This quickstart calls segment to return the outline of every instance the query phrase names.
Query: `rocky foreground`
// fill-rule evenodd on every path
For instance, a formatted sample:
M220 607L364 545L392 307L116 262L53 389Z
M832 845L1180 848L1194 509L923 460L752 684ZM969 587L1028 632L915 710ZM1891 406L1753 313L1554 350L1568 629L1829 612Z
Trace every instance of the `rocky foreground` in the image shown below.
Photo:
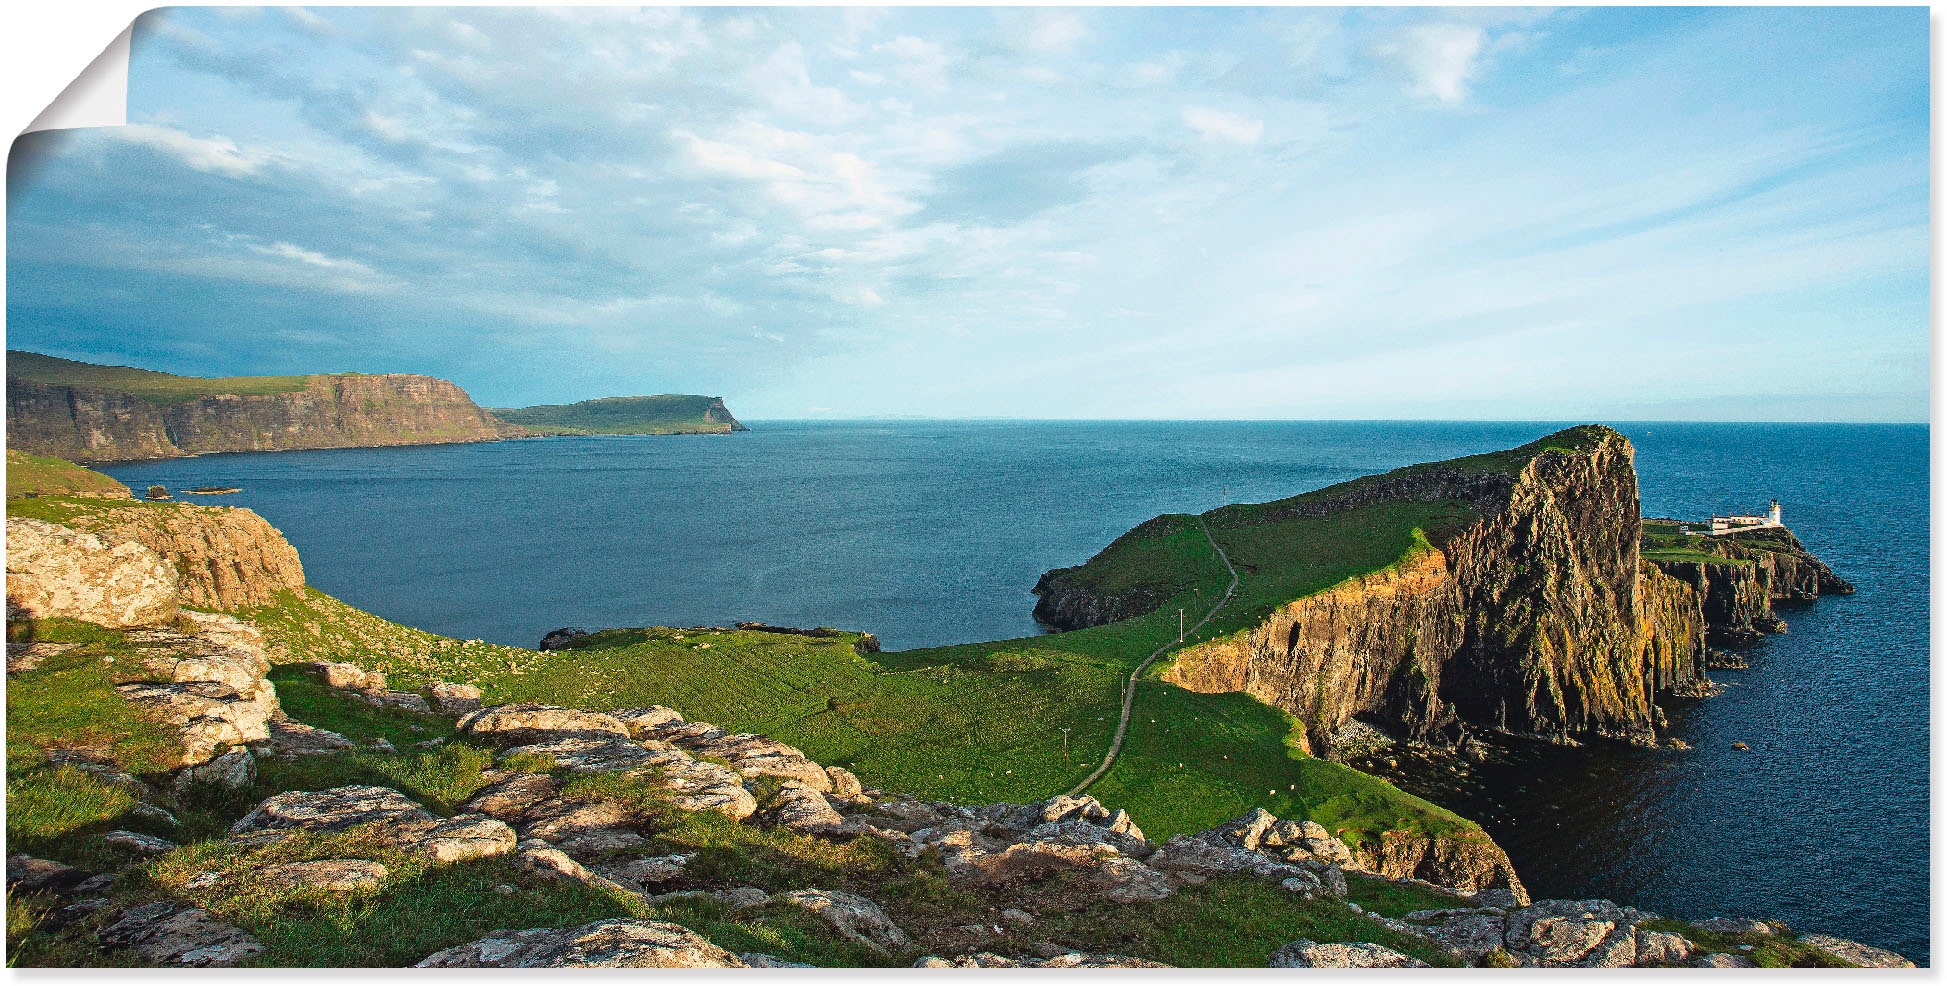
M595 711L536 705L480 707L470 688L441 684L417 693L388 690L382 678L341 663L309 666L313 678L349 699L457 715L455 739L496 750L486 784L445 817L390 787L359 785L276 794L237 820L217 846L198 853L171 893L140 901L114 894L131 873L91 873L51 860L11 855L6 876L12 892L52 894L62 902L53 920L90 928L100 944L152 965L204 967L244 963L264 950L256 938L211 913L227 897L282 892L357 894L384 886L390 871L377 856L411 855L436 866L503 857L529 882L598 888L651 906L688 897L709 899L734 910L800 908L848 940L885 957L912 954L916 936L865 893L814 887L781 892L720 882L693 868L695 854L640 854L669 811L716 813L747 826L837 841L870 838L909 858L937 858L951 884L1004 898L1059 877L1066 891L1120 904L1159 900L1213 878L1245 878L1274 884L1295 902L1344 900L1350 877L1365 877L1352 851L1315 822L1278 819L1261 810L1209 830L1154 844L1129 817L1087 798L1056 797L1032 804L952 805L867 789L847 770L819 765L794 748L757 735L732 733L661 707ZM1364 914L1375 926L1423 940L1467 964L1526 967L1749 966L1747 956L1651 926L1656 916L1607 901L1529 900L1516 889L1425 888L1450 897L1453 906L1392 917ZM789 964L766 954L728 952L687 927L666 921L614 918L574 926L507 929L423 956L421 967L770 967ZM229 701L175 719L185 753L176 784L240 787L251 782L260 759L330 756L354 745L345 737L285 720L269 702ZM260 645L232 620L205 617L187 636L212 653L198 682L190 661L156 669L173 685L242 697L266 694ZM948 936L972 946L959 953L919 957L924 967L1135 967L1156 964L1137 954L1098 954L1040 941L1034 954L1001 954L976 947L989 930L972 926ZM1276 951L1273 967L1401 967L1427 964L1385 944L1299 940ZM1799 940L1864 965L1903 965L1899 957L1852 942L1808 937ZM158 858L179 848L160 837L116 830L101 838ZM1756 922L1718 921L1691 926L1707 932L1768 935L1784 930ZM329 855L261 866L262 852L309 846ZM1033 928L1034 912L1008 907L995 924ZM629 785L655 792L652 804L611 795ZM123 776L115 781L146 792L143 782ZM343 853L344 846L367 846L364 856Z

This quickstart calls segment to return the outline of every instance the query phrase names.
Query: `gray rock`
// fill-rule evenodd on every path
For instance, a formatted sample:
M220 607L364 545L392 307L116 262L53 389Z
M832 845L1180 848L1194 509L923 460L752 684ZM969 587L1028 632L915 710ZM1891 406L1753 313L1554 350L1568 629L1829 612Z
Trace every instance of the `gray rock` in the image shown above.
M24 893L50 891L61 892L69 889L89 878L92 874L64 863L22 854L10 854L6 861L6 884L9 889Z
M1463 912L1445 911L1424 927L1414 929L1421 935L1473 962L1489 953L1506 946L1507 917L1503 914L1484 911Z
M1124 857L1110 856L1099 861L1090 875L1089 882L1103 898L1113 903L1129 903L1162 900L1175 892L1175 888L1166 875L1134 859Z
M1813 947L1863 968L1915 968L1915 963L1894 952L1826 934L1810 934L1797 937L1799 943Z
M375 690L358 693L360 698L368 704L378 707L391 707L429 715L433 710L427 699L418 693L395 690Z
M1672 967L1684 965L1692 954L1693 948L1690 942L1681 935L1669 932L1646 930L1638 928L1636 932L1636 948L1635 965L1639 967Z
M169 840L127 830L117 829L104 834L101 839L109 845L133 851L145 855L158 855L177 848L177 844Z
M11 516L6 519L6 582L9 613L18 609L31 619L69 618L114 628L166 625L176 619L179 610L178 577L175 567L153 550L132 540L109 544L96 536L44 521Z
M458 721L459 733L498 742L541 743L570 738L629 738L628 729L614 716L582 710L528 703L519 703L488 708L467 714Z
M785 783L765 810L765 816L774 824L795 832L811 834L835 831L844 825L846 819L831 804L824 793L793 781Z
M1269 968L1425 968L1428 964L1382 945L1371 943L1320 943L1305 939L1298 939L1283 946L1271 956Z
M1712 953L1698 957L1690 963L1691 967L1700 968L1754 968L1755 964L1752 960L1743 956L1724 953Z
M738 957L748 968L818 968L806 963L792 962L770 955L762 953L738 953Z
M688 864L695 854L687 853L632 859L595 867L598 873L625 886L645 890L680 879L684 874L684 866Z
M446 715L462 715L479 710L482 706L482 691L477 686L437 681L424 688L425 696L433 711Z
M829 766L825 769L831 784L831 795L844 799L856 799L862 795L863 789L859 779L850 771L841 767Z
M329 688L357 692L386 690L388 684L385 673L377 671L367 671L349 663L333 662L312 662L298 665L299 670L310 675Z
M222 922L203 910L168 901L162 901L125 909L99 934L103 943L129 948L148 962L166 966L205 967L230 965L264 951L262 944L235 926Z
M1002 911L1000 915L1002 921L1007 924L1018 926L1028 926L1035 923L1035 916L1026 911L1016 908L1007 908Z
M1243 816L1198 834L1201 839L1247 850L1257 850L1266 835L1279 820L1261 807Z
M553 651L567 648L580 639L591 635L590 631L577 627L563 627L549 632L540 640L537 649L541 651Z
M810 889L776 895L773 899L802 908L823 919L843 936L880 952L900 951L911 947L911 939L885 913L879 905L863 897L841 891Z
M318 792L287 791L267 799L233 825L232 833L295 828L317 832L330 832L370 823L433 822L432 816L419 805L392 789L373 786L351 785Z
M1173 837L1145 861L1151 867L1174 875L1187 882L1199 882L1210 877L1246 873L1279 880L1308 872L1305 868L1275 861L1261 854L1189 835L1178 835Z
M746 962L680 925L632 919L607 919L571 928L539 928L515 931L500 931L476 941L437 952L416 964L421 968L746 968Z
M284 718L272 719L269 725L269 737L273 754L289 757L334 753L353 748L355 744L348 738L339 733Z
M1544 967L1619 967L1633 965L1636 959L1635 933L1632 926L1644 915L1606 900L1545 900L1509 913L1506 943L1519 964Z
M246 750L236 749L196 766L182 768L175 773L174 788L179 793L187 790L191 785L206 784L234 790L247 787L256 781L256 758Z
M346 893L377 889L390 874L385 866L374 861L359 859L326 859L270 866L258 872L255 878L268 887L284 891L307 888L330 893Z

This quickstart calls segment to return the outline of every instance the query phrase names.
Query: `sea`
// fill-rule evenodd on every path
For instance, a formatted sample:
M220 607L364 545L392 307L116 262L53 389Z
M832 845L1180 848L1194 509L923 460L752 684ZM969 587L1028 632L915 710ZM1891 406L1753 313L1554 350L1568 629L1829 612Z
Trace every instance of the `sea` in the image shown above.
M1030 590L1042 570L1080 563L1125 530L1156 514L1275 499L1397 466L1522 445L1565 422L1297 422L753 421L749 432L723 436L566 437L463 445L215 455L107 468L130 487L236 486L239 494L180 499L252 507L287 535L315 587L388 619L455 637L529 646L558 626L727 625L740 620L873 631L890 650L1036 634ZM1785 524L1859 591L1784 612L1790 629L1747 651L1748 669L1712 671L1724 694L1670 707L1672 732L1692 747L1676 753L1597 744L1570 749L1509 746L1458 784L1446 772L1400 769L1393 780L1483 822L1537 897L1607 897L1671 915L1769 917L1929 959L1929 433L1926 425L1655 423L1616 425L1634 441L1645 515L1693 518L1783 504Z

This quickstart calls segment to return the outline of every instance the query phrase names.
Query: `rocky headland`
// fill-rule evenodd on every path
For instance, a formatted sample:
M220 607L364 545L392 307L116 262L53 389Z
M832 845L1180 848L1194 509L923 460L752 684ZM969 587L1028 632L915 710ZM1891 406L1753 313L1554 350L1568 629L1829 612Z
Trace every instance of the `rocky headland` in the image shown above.
M641 434L720 433L745 430L718 398L680 396L607 399L566 406L518 409L502 417L478 406L462 388L446 380L415 374L324 374L285 377L193 378L123 367L100 366L17 351L8 351L7 434L10 449L86 463L126 462L210 453L465 443L557 434ZM532 431L515 421L534 421Z
M1291 532L1276 551L1254 555L1259 566L1308 564L1308 522L1326 537L1334 520L1380 526L1390 514L1422 516L1396 557L1291 599L1273 600L1248 625L1179 651L1164 679L1199 692L1245 692L1297 716L1311 748L1329 755L1353 725L1375 726L1398 738L1451 745L1480 729L1560 743L1595 736L1654 745L1663 717L1659 702L1698 694L1706 681L1707 640L1736 640L1777 625L1772 604L1850 590L1783 529L1716 540L1721 560L1689 561L1646 555L1632 448L1625 436L1589 425L1553 435L1520 449L1402 469L1273 503L1215 510L1201 518L1220 544L1264 543L1282 525ZM1106 597L1094 588L1113 580L1091 575L1116 548L1087 565L1044 574L1036 614L1057 627L1092 625L1150 609L1169 588L1140 585ZM1125 536L1135 539L1171 518L1159 518Z

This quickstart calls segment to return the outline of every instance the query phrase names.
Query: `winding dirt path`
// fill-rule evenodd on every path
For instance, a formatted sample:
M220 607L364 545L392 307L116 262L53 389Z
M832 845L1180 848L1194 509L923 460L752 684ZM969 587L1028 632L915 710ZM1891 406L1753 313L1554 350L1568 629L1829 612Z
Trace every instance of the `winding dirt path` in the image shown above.
M1158 648L1131 672L1124 690L1120 719L1108 751L1101 764L1081 782L1065 793L1067 797L1076 797L1104 776L1113 765L1122 747L1133 708L1133 701L1137 685L1143 672L1158 658L1183 641L1167 643ZM1203 522L1199 517L1199 526L1210 545L1224 563L1231 577L1230 584L1223 596L1199 621L1185 632L1186 637L1200 629L1227 605L1240 585L1239 576L1223 550L1214 539Z

